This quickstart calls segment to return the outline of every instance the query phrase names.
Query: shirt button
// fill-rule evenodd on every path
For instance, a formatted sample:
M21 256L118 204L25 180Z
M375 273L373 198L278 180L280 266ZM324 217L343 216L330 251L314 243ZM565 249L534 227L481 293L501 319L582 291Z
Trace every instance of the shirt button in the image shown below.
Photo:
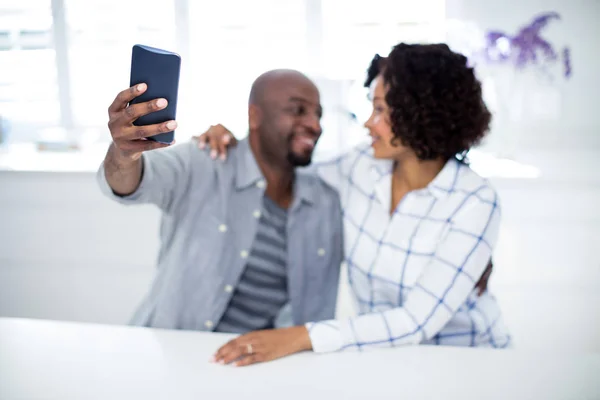
M218 230L219 228L219 231L223 233L227 231L227 226L224 224L220 224Z
M240 255L242 259L246 259L248 256L248 252L246 250L242 250L244 251L241 251Z
M205 327L209 329L213 328L214 325L212 321L208 320L205 323Z
M265 184L264 180L259 180L256 184L257 187L261 189L264 189L265 188Z
M318 255L320 256L324 256L325 254L325 249L321 248L319 248L318 251Z
M253 212L253 216L258 219L258 217L259 219L261 215L261 211L260 210L256 210Z
M233 292L233 286L229 285L226 285L224 289L226 291L224 292L231 293Z

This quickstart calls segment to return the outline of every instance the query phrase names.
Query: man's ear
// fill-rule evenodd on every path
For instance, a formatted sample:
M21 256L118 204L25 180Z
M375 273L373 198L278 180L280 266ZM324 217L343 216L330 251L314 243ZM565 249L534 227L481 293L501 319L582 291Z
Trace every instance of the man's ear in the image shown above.
M249 125L250 130L256 130L261 126L262 122L263 115L262 111L257 105L251 104L250 103L248 111Z

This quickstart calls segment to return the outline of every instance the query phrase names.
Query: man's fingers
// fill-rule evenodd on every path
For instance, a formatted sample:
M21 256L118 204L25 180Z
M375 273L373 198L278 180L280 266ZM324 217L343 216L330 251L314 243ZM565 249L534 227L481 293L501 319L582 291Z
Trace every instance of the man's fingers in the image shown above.
M174 144L174 142L168 144L157 142L150 140L135 140L131 141L126 141L119 144L119 148L122 150L133 153L149 151L161 148L168 147Z
M120 92L116 97L113 102L109 107L108 111L111 118L117 113L121 111L126 108L129 102L146 91L147 87L148 86L144 83L133 86Z
M477 289L478 296L480 296L487 290L488 282L492 272L493 268L493 262L491 258L490 259L485 269L480 278L477 282L475 286Z
M166 107L168 103L166 99L162 98L157 99L146 102L132 105L126 108L122 111L124 115L124 119L129 122L133 122L140 117L162 109Z
M483 285L484 287L484 281L481 279L476 283L475 287L477 290L478 297L479 295L480 297L484 290Z
M487 285L489 277L491 274L491 269L487 269L483 274L479 281L477 282L476 286L478 290L478 295L481 296L487 289Z
M491 268L488 268L484 273L485 278L487 279L491 276L492 270Z
M492 271L493 270L489 269L484 273L484 281L482 286L480 290L481 291L480 295L481 294L488 289L487 288L490 276L491 276Z
M176 129L177 125L176 121L172 120L164 123L150 125L146 126L132 126L126 129L123 129L119 135L115 135L113 139L122 140L137 140L142 139L162 133L170 132Z

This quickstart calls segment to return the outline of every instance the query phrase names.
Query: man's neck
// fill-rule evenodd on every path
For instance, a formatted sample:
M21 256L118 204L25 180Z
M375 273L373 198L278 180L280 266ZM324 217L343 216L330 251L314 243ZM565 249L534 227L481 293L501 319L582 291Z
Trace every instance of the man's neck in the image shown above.
M276 170L267 168L261 168L265 177L267 183L265 192L268 197L281 207L285 209L289 208L293 199L293 194L294 174L293 170L289 171Z
M250 146L258 166L262 173L266 181L266 188L265 192L267 196L282 208L287 209L291 205L293 198L293 187L295 175L293 166L288 163L280 164L272 160L267 159L260 150L257 141L250 139Z

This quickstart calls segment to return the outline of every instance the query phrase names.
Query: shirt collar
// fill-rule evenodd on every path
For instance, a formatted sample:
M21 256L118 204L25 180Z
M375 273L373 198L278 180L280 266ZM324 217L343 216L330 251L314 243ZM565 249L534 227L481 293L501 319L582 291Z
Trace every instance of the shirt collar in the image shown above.
M442 169L429 185L418 192L428 192L438 199L447 196L455 190L456 185L461 163L457 160L453 158L448 160ZM373 178L376 179L376 188L379 192L380 197L387 199L392 192L388 193L389 180L393 171L393 160L377 159L372 157L372 151L366 154L372 158L371 162L373 174ZM388 175L388 179L384 178Z
M432 195L439 199L447 196L455 190L458 176L461 164L458 160L452 158L446 162L446 163L442 169L429 185L426 188Z
M262 173L257 163L254 155L251 149L248 138L245 138L237 143L238 161L236 167L236 189L241 190L249 187L255 185L263 188L266 187L266 182ZM294 185L294 203L303 202L310 204L315 204L317 197L319 188L317 187L316 178L309 176L308 172L304 173L296 169Z
M236 189L240 190L256 184L261 181L264 182L264 178L250 147L248 137L238 142L237 146L238 160L236 167Z
M303 202L311 205L315 203L317 199L319 189L317 180L320 179L313 175L312 176L307 173L299 172L297 168L296 170L294 186L294 202L297 203Z

